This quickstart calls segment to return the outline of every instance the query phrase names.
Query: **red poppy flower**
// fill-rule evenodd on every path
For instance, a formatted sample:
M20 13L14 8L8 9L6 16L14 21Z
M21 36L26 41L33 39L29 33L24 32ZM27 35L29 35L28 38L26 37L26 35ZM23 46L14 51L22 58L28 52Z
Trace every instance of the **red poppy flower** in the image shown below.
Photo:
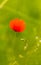
M25 30L26 26L25 22L23 20L15 19L16 20L11 20L9 25L11 29L17 32L23 32Z

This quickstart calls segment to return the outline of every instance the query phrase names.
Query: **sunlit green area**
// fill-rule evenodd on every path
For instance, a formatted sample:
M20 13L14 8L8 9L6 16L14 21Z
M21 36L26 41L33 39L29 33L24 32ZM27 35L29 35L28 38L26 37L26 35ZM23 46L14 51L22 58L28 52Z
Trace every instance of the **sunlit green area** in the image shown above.
M41 0L7 0L9 1L5 0L0 0L0 4L1 2L0 7L0 65L41 65ZM10 29L9 26L10 20L14 19L17 18L24 20L26 23L26 27L25 31L21 33L17 33ZM3 1L3 5L2 3Z

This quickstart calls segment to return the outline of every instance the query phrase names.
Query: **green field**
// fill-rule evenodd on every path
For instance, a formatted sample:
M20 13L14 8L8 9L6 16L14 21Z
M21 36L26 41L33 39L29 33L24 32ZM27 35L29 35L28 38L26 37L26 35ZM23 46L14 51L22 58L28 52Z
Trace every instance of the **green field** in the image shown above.
M41 65L41 0L7 0L9 1L5 0L0 0L0 65ZM26 30L25 31L21 33L17 33L11 30L9 27L10 20L14 19L17 18L24 20L26 23Z

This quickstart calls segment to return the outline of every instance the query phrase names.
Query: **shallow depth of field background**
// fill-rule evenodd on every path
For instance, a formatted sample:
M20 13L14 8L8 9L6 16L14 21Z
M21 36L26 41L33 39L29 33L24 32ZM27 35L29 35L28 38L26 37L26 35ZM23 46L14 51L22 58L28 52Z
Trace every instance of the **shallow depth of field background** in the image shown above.
M41 0L8 0L6 4L3 4L5 5L1 8L0 9L0 65L41 65ZM27 26L26 25L26 30L25 31L21 33L17 33L13 31L9 28L9 24L10 20L14 19L17 18L21 19L25 21ZM0 5L1 7L1 3L5 0L0 0Z

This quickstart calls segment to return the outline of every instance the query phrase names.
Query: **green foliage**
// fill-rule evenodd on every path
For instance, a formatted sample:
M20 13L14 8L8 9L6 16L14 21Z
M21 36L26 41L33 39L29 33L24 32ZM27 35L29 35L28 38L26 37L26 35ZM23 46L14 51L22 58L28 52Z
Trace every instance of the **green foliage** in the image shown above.
M2 6L4 7L0 8L0 65L41 65L41 0L9 0ZM26 30L25 31L21 33L17 33L13 31L9 28L9 24L10 20L14 19L17 18L21 19L25 21L27 26L26 25ZM1 2L1 0L0 0L0 4Z

